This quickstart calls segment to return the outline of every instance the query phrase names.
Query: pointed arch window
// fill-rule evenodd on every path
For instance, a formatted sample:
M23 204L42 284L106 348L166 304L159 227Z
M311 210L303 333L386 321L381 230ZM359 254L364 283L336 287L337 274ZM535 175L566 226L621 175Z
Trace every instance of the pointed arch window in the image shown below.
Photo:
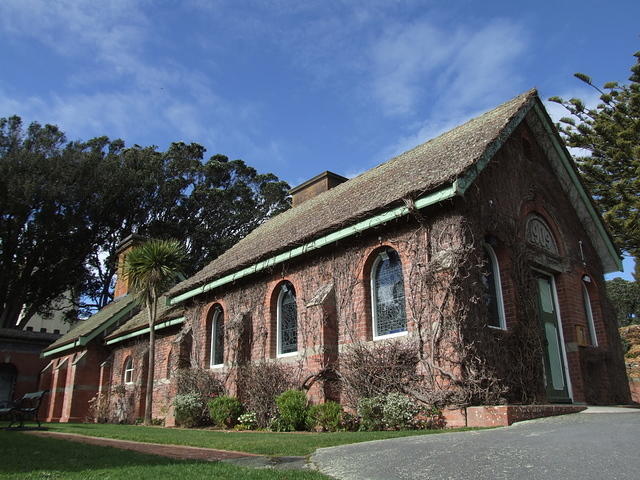
M484 247L486 269L483 276L483 280L485 288L484 300L487 307L488 313L487 326L505 330L506 326L499 265L497 257L494 250L489 244L485 244Z
M597 336L595 328L595 324L591 304L591 300L589 295L587 283L591 281L589 277L585 276L582 281L583 297L584 306L586 321L588 327L589 335L589 344L592 346L598 346Z
M224 362L224 317L222 307L216 306L214 311L211 323L210 355L210 367L218 367L223 366Z
M391 248L387 248L378 254L371 268L371 297L373 328L373 335L374 339L386 337L404 335L407 331L407 322L406 318L404 285L401 260L398 253Z
M285 283L281 285L277 303L277 355L282 356L295 355L298 350L297 332L298 328L297 315L296 296L293 287L290 283Z
M134 371L132 357L130 356L129 355L125 361L123 375L123 379L125 384L132 384L133 382L133 373Z

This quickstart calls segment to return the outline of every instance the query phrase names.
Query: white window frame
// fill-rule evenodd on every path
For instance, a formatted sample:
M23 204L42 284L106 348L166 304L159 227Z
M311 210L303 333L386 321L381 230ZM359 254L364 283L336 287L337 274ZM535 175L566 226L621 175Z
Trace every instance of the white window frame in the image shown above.
M222 309L216 308L213 315L211 322L211 328L210 351L210 368L220 368L224 366L224 350L223 353L223 362L218 364L214 363L215 361L215 346L217 334L216 327L218 319L223 315Z
M134 383L133 376L134 370L132 357L130 356L129 355L125 361L123 377L123 380L125 384L132 384Z
M499 264L497 257L493 248L490 244L486 243L483 246L489 257L493 274L494 286L496 293L496 298L498 315L499 325L497 326L487 324L487 327L499 330L507 330L503 298L502 287Z
M583 300L587 322L588 327L590 334L590 341L591 346L598 347L598 342L593 315L591 304L591 300L585 280L582 281L583 296Z
M379 335L377 333L377 302L376 279L376 271L379 264L388 254L386 249L378 254L371 267L370 272L371 311L372 321L372 337L374 341L377 340L394 338L408 335L406 311L406 296L405 299L405 331ZM404 287L404 273L403 275L403 289ZM402 263L400 260L401 267L402 269Z
M277 301L276 316L276 357L279 358L289 357L298 355L299 349L298 340L296 337L296 351L286 353L282 353L281 334L282 306L282 301L284 296L287 292L287 288L294 288L288 284L281 284ZM294 297L296 300L296 336L297 334L298 320L297 297L294 289Z

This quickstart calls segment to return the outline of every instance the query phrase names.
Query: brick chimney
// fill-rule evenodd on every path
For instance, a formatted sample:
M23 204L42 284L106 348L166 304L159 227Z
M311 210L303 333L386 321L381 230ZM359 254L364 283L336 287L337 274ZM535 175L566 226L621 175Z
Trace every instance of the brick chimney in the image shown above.
M348 179L329 171L326 171L293 188L289 192L292 196L292 206L294 207L340 184L348 181Z
M124 273L126 257L131 250L146 240L146 237L136 234L131 234L120 242L116 250L117 260L117 264L116 281L114 293L114 298L118 298L127 294L129 290L129 282Z

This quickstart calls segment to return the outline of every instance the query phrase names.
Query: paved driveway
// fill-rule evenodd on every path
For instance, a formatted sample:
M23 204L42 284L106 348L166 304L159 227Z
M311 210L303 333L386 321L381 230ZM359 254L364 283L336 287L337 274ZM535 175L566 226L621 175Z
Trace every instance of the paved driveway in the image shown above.
M490 430L410 437L320 449L311 458L321 472L339 479L461 479L486 480L509 479L605 479L609 480L640 479L640 410L623 409L624 413L607 413L610 409L596 409L596 413L583 413L535 420L516 424L510 427Z

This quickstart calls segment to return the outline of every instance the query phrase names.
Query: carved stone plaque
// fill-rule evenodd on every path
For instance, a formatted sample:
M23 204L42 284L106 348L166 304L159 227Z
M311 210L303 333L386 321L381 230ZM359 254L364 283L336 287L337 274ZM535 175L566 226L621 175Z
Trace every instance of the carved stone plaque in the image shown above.
M545 250L556 255L559 253L555 240L549 228L542 218L536 215L529 217L527 224L526 235L528 242Z

